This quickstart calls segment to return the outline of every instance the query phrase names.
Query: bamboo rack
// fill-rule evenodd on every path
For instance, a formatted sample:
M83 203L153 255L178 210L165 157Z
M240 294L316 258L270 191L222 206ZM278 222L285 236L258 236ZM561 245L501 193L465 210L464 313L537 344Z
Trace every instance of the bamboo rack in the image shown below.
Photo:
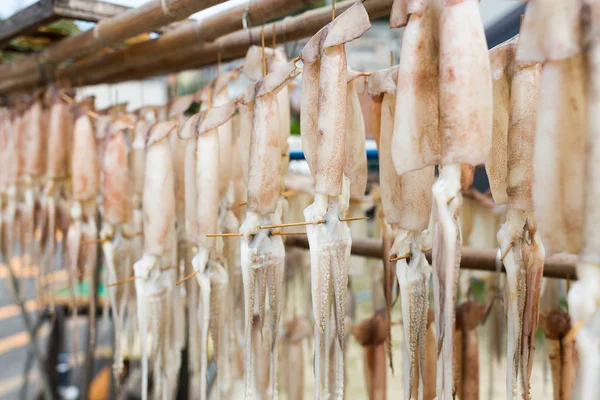
M219 37L244 28L244 18L250 26L256 26L308 5L314 4L318 0L254 0L247 3L242 3L220 12L181 26L165 33L156 39L132 45L124 49L83 60L67 67L59 73L63 76L70 77L76 74L78 70L83 70L93 73L114 65L120 70L137 67L142 64L152 64L157 57L164 58L172 54L181 54L183 49L199 42L209 43Z
M207 66L216 63L219 58L223 61L229 61L244 56L249 46L260 44L262 27L256 26L239 30L220 37L212 42L198 42L197 36L183 47L183 39L179 39L179 35L184 35L183 27L176 38L172 35L168 40L182 44L165 55L164 44L146 44L152 48L140 55L144 47L132 46L133 50L127 49L113 56L105 55L76 63L71 66L59 71L60 78L68 80L73 87L105 83L113 83L138 79ZM269 24L264 25L265 41L272 41L274 34L277 38L277 43L281 44L311 36L331 21L331 6L325 6ZM28 90L49 83L52 79L42 80L38 76L9 77L9 81L2 81L2 69L0 65L0 93L14 92ZM363 4L372 20L389 14L393 0L369 0ZM208 18L203 22L202 35L207 31L209 37L213 37L222 30L211 30L227 21L222 14ZM340 14L356 2L353 0L346 0L336 4L336 14ZM276 2L280 5L280 0L252 0L266 7ZM185 34L188 40L193 36L187 29ZM239 17L239 8L234 8L235 11ZM297 0L288 0L294 3L299 4ZM241 16L237 27L242 24ZM126 60L129 56L133 56L131 61Z
M194 13L222 2L224 0L152 0L138 7L111 18L102 20L92 29L65 39L33 55L17 61L0 65L0 92L8 92L14 83L23 82L21 78L26 77L30 87L42 84L52 79L54 75L54 69L61 63L79 56L97 51L107 46L113 45L129 38L186 18Z
M497 249L483 249L466 247L462 249L462 254L460 268L464 269L485 271L496 272L497 253ZM577 256L569 254L556 254L546 258L543 273L544 277L577 280L575 267ZM381 240L365 238L352 238L351 254L371 258L377 258L390 257L383 254L383 246ZM296 247L308 249L309 247L307 237L297 236L291 236L286 239L286 246ZM429 262L431 262L431 250L425 253ZM502 273L506 272L502 265Z

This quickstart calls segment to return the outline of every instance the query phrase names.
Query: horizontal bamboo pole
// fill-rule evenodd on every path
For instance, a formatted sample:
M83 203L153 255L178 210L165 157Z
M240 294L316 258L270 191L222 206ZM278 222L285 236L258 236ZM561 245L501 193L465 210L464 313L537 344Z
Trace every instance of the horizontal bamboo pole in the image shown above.
M484 249L466 247L462 249L462 254L460 268L465 269L495 272L496 266L497 249ZM543 276L551 278L572 279L577 279L575 266L577 256L569 254L556 254L546 258L544 266ZM364 238L353 238L351 253L355 255L373 258L383 258L383 248L381 240ZM286 246L298 247L308 249L308 237L292 236L286 240ZM431 251L426 252L427 259L431 262ZM506 273L504 266L501 272Z
M123 66L120 62L113 63L96 68L70 68L68 74L60 75L72 82L72 86L82 86L103 83L112 83L138 79L191 69L198 68L216 63L220 55L221 61L228 61L244 56L249 46L260 44L262 27L239 30L221 37L210 43L201 42L190 46L185 46L170 55L163 57L159 54L152 53L147 55L146 62L140 62L133 66L127 65ZM309 37L331 21L331 8L327 6L304 12L296 16L286 18L276 22L264 25L265 42L271 42L274 33L279 44ZM364 5L372 20L389 14L393 0L367 0ZM340 14L357 1L347 0L336 4L336 15Z
M152 0L140 6L120 14L112 18L102 20L92 29L67 38L32 55L20 60L0 65L0 93L9 92L15 83L23 82L17 78L28 77L30 86L38 85L52 78L54 74L54 70L60 63L82 55L94 52L104 47L113 45L134 36L183 19L198 11L202 10L224 1L225 0Z
M244 56L248 48L253 45L260 45L262 27L255 27L250 29L237 31L219 38L211 43L201 43L182 50L178 53L166 58L159 59L151 66L143 66L100 79L109 82L118 82L137 79L144 77L163 75L169 72L176 72L203 67L209 65L215 64L220 54L221 61L230 61ZM311 36L324 26L331 21L331 6L327 6L307 11L299 15L269 24L264 25L265 42L271 43L275 31L277 43L281 44ZM393 0L367 0L364 5L372 20L389 14ZM340 14L356 2L356 0L346 0L336 4L336 15Z
M306 6L316 3L319 0L254 0L247 3L241 3L204 18L183 25L165 33L156 39L132 45L123 49L82 60L71 65L60 71L60 75L68 77L74 75L78 70L97 71L115 66L119 70L124 70L142 65L151 64L158 57L163 58L172 54L181 53L181 49L202 42L210 42L221 36L231 33L244 28L243 22L245 17L250 26L256 26Z

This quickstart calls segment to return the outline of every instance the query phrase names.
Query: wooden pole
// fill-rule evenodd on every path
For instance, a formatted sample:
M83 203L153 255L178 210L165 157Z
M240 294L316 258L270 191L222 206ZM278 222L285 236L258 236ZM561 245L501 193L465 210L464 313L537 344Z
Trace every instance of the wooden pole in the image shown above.
M496 267L497 249L483 249L464 247L462 251L461 263L460 268L465 269L488 271L492 272L496 271ZM575 269L577 256L568 254L556 254L546 258L543 273L545 277L565 279L577 279ZM351 253L355 255L373 258L381 258L383 255L383 248L381 240L364 238L353 238ZM308 238L300 236L290 236L286 241L286 246L305 248L308 249ZM427 258L431 263L431 250L426 253ZM502 272L506 272L503 266Z
M144 77L163 75L168 72L185 70L198 68L215 64L219 50L223 62L233 60L244 56L248 48L253 45L260 45L262 27L258 26L250 29L240 30L221 37L211 43L199 43L181 49L176 53L164 58L155 55L154 62L144 64L125 70L117 66L110 72L106 66L95 71L81 70L73 77L72 82L81 82L86 85L108 82L118 82L138 79ZM307 11L301 14L265 25L265 41L271 40L274 31L280 44L311 36L324 26L331 22L331 6L325 6ZM393 0L369 0L363 4L371 19L389 15ZM356 0L347 0L335 4L339 15L354 4Z
M136 48L132 55L126 51L116 52L118 58L113 59L111 55L103 55L96 58L106 60L110 57L110 62L79 62L60 71L61 78L69 80L75 87L109 82L113 83L138 79L207 66L216 63L219 52L223 62L232 60L244 56L248 48L253 45L260 45L262 26L255 26L251 28L239 30L221 37L211 43L192 41L193 44L175 46L177 50L162 56L166 46L155 43L150 50L142 51L143 47L131 46ZM265 25L265 40L270 41L276 35L278 43L281 44L311 36L331 21L331 6L326 6L304 12L304 13ZM389 14L393 0L368 0L364 5L371 18L375 19ZM0 82L0 92L15 91L33 88L31 81L23 81L7 84ZM339 15L354 4L356 0L346 0L336 4L336 10ZM213 26L212 19L207 21L205 27ZM261 0L253 0L252 3L261 3Z
M67 38L32 55L17 61L0 65L0 92L6 92L16 78L25 76L30 77L32 85L39 84L50 79L53 75L53 71L61 63L79 56L97 51L105 47L110 46L142 33L148 32L173 22L181 20L196 12L222 2L224 0L152 0L138 7L120 14L112 18L102 20L92 29Z
M238 4L220 12L177 28L162 35L156 39L132 45L124 49L83 60L66 67L61 74L72 75L79 70L100 71L107 68L116 68L123 70L145 64L153 63L158 55L163 58L173 54L181 54L181 50L199 42L207 43L219 37L243 28L243 21L245 16L251 24L258 25L286 14L307 5L314 4L318 0L254 0L249 3Z

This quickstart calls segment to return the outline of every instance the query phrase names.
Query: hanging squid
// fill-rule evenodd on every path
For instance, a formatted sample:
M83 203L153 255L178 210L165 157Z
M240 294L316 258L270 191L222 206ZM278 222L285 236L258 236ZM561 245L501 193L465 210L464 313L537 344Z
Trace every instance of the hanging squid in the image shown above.
M561 0L535 0L528 4L517 50L517 61L542 63L536 140L533 161L534 179L532 188L536 221L548 255L561 251L581 254L576 268L579 281L572 286L568 296L569 310L576 332L576 346L579 356L579 368L573 393L575 399L593 397L600 389L600 357L598 352L589 350L597 347L600 330L598 262L596 245L598 216L596 201L598 180L596 175L598 146L596 121L597 65L597 5L587 1L573 3Z
M24 207L22 214L23 215L21 227L22 231L21 236L25 242L21 243L22 249L22 254L26 254L29 263L39 263L38 255L34 253L34 247L36 223L36 203L39 200L42 187L42 178L46 171L46 164L47 116L47 111L44 104L43 97L43 93L36 93L34 102L24 113L24 124L23 137L25 160L23 166Z
M189 119L182 131L182 136L186 141L185 189L186 201L186 230L188 239L196 245L195 254L191 262L199 288L200 297L197 301L197 317L192 323L198 323L199 333L193 331L197 336L189 340L201 340L193 344L195 352L199 353L199 366L193 362L194 372L200 380L199 398L206 398L207 355L208 333L211 326L219 374L217 386L217 394L226 393L227 382L221 373L227 369L227 333L224 313L221 309L226 303L228 276L221 262L222 242L212 237L207 237L207 234L216 232L218 227L220 167L219 136L218 128L229 121L235 111L235 104L227 103L218 107L212 107Z
M389 254L396 254L396 274L400 287L404 334L404 374L405 398L409 398L415 391L412 386L415 379L415 370L421 371L416 392L423 396L425 341L427 330L427 312L429 307L428 292L428 285L431 268L424 256L424 240L429 222L431 210L431 188L434 178L434 170L432 166L398 175L394 166L394 159L404 157L404 152L392 151L392 142L396 135L405 133L396 131L401 128L394 123L397 109L396 93L408 89L400 87L399 75L402 70L401 66L373 73L369 78L369 93L373 95L383 93L381 114L379 155L380 163L381 195L384 215L389 233L394 239Z
M116 120L111 127L104 153L103 168L103 222L100 237L105 262L108 273L109 281L117 281L130 276L125 260L124 225L127 221L128 211L128 196L129 176L128 153L125 130L127 126L122 121ZM126 301L128 295L129 285L119 285L108 289L108 293L112 312L115 335L113 372L117 378L121 375L123 368L123 343L122 343Z
M85 109L79 107L77 111L80 115L76 119L73 131L73 139L71 163L72 189L72 203L70 209L70 224L67 232L66 249L74 317L77 315L76 292L76 282L81 280L86 276L91 276L96 266L96 243L98 233L96 224L97 212L96 195L98 191L98 172L99 164L97 159L96 142L94 126ZM74 342L75 350L77 347L77 338ZM76 332L75 337L79 337Z
M142 399L147 400L148 384L148 332L152 332L152 342L154 362L154 397L169 398L168 377L165 370L168 356L166 342L170 309L168 308L169 280L163 273L162 269L168 266L169 252L174 232L175 210L173 164L168 139L170 132L177 127L176 123L168 121L156 124L150 132L146 148L143 194L144 251L141 259L134 264L138 325L141 337L142 381Z
M505 223L498 233L498 240L507 275L505 302L507 313L508 336L507 357L507 392L517 397L520 391L525 399L529 398L529 382L533 365L533 352L538 323L539 305L545 253L533 214L532 184L533 178L533 162L541 65L536 63L515 62L517 41L513 39L491 50L492 74L494 81L494 124L491 153L486 164L494 201L498 204L507 203L508 207Z
M297 75L295 64L291 63L279 68L251 86L238 100L242 105L242 121L252 118L248 167L247 209L245 220L239 229L242 234L241 244L242 276L244 288L245 320L245 399L254 399L254 388L252 339L252 328L254 316L255 301L258 308L258 322L262 332L265 313L265 298L268 291L270 306L270 324L272 340L270 344L271 356L270 364L271 396L277 399L277 354L278 336L277 332L283 303L284 258L285 254L282 238L273 234L272 229L262 229L261 226L281 222L280 195L280 125L277 94L287 81Z
M395 130L392 153L401 152L411 156L394 158L395 169L400 175L436 164L440 165L440 176L433 186L434 244L433 262L434 304L438 341L437 397L448 400L452 395L454 310L457 291L458 269L460 262L461 236L458 218L461 202L462 164L479 165L486 159L491 144L492 110L492 87L486 40L476 0L444 1L440 11L435 2L408 2L406 6L396 8L400 13L392 17L392 25L402 26L406 19L406 11L410 14L407 27L407 34L414 19L412 34L403 43L399 75ZM431 115L438 115L436 104L439 104L439 120ZM416 118L406 118L407 114Z
M329 337L331 309L330 297L333 292L334 301L333 305L339 350L335 366L336 378L334 398L342 398L344 383L344 355L346 297L351 240L350 231L346 223L339 220L348 208L350 182L344 176L347 146L346 131L347 72L345 48L344 43L359 37L370 28L370 21L362 3L356 3L312 37L302 51L301 56L304 63L302 82L301 124L303 150L316 185L315 201L304 211L311 256L311 279L313 310L315 325L315 399L329 398L328 378L329 348L327 342Z

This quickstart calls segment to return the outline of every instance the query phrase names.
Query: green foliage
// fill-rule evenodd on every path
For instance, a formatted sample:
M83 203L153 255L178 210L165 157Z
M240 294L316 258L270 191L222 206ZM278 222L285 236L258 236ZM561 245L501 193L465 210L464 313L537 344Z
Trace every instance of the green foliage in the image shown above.
M291 118L290 131L292 135L300 135L300 122L299 117L295 116L292 116Z

